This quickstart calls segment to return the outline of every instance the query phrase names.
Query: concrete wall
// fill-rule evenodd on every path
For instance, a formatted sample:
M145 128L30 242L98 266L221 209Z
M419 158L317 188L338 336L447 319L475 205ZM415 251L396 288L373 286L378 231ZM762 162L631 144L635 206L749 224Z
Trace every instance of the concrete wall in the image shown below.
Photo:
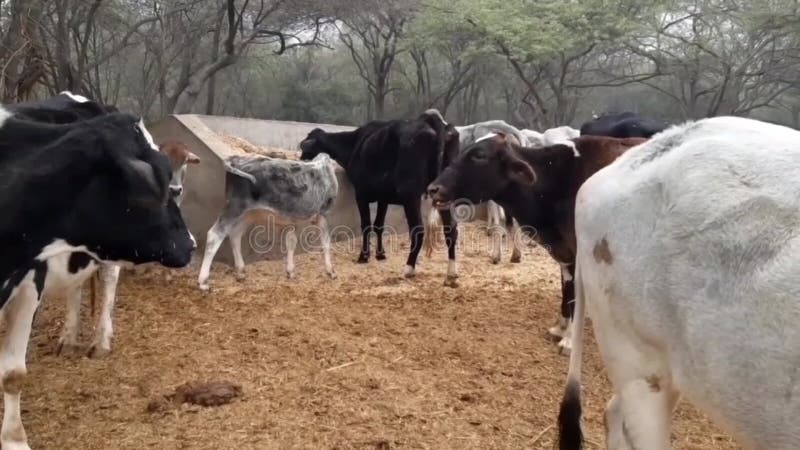
M345 131L353 128L294 122L270 121L227 117L192 115L172 115L148 127L157 142L173 138L183 142L202 160L200 164L190 166L184 188L186 192L181 208L189 228L197 240L199 248L196 257L202 258L207 232L214 222L225 203L225 175L223 159L235 153L218 137L217 132L241 137L256 145L290 149L295 149L312 128L318 127L331 131ZM353 190L343 170L337 164L337 175L339 182L339 195L329 216L330 227L336 230L334 237L342 240L359 236L360 223ZM247 234L243 240L243 252L246 260L282 258L284 246L274 238L280 237L284 227L275 219L267 218L267 223L275 225L269 227L269 233ZM385 224L400 233L407 233L407 228L402 207L390 206ZM215 260L231 264L232 258L229 245L223 244ZM253 236L255 245L248 245L248 235ZM298 236L303 234L303 227L297 227ZM372 204L372 218L376 205Z
M232 135L242 138L257 146L272 147L288 150L299 150L299 143L315 128L321 128L329 132L350 131L356 127L287 121L263 120L248 118L241 118L226 116L219 116L197 115L196 118L201 121L210 129L216 133Z

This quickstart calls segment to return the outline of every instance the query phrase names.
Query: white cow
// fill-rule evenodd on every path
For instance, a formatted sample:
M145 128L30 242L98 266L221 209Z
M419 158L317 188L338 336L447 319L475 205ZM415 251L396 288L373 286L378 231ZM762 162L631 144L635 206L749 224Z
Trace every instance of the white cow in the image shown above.
M548 129L542 133L541 138L542 146L548 146L560 143L571 142L570 140L580 136L580 131L568 126L560 126L554 128Z
M520 134L524 137L527 142L526 146L533 147L539 147L544 146L543 134L539 132L532 130L528 129L520 130Z
M718 117L672 127L627 153L586 181L578 192L575 218L577 246L575 329L566 393L560 416L562 449L580 448L580 379L584 307L591 316L598 345L615 391L605 412L608 449L670 450L671 413L681 393L748 449L800 449L800 175L800 131L744 118Z

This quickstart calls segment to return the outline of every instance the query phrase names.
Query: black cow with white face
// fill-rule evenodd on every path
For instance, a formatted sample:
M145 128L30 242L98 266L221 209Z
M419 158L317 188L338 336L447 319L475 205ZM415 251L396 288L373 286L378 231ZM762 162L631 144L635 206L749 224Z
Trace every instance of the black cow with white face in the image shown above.
M664 124L652 118L641 116L632 112L622 112L603 115L583 124L580 130L580 136L588 135L614 137L617 138L650 138L650 137L666 128Z
M0 357L4 364L0 367L6 407L0 440L2 448L29 449L20 414L19 399L21 382L26 373L25 357L33 316L45 291L52 291L83 276L88 277L100 261L137 263L157 262L170 268L188 265L195 245L168 190L171 169L166 157L155 150L152 139L139 118L128 114L112 113L72 123L61 124L41 123L0 108L0 249L0 303L7 326Z
M327 153L344 168L354 188L361 221L362 247L358 262L367 263L370 254L369 243L370 233L374 230L377 237L376 260L385 259L382 237L385 217L389 203L403 206L409 228L411 247L404 273L406 277L414 277L417 258L423 243L424 231L422 223L421 202L427 186L447 164L458 155L458 133L452 125L447 123L437 110L429 110L412 120L372 121L353 131L329 133L319 129L312 130L301 144L301 159L311 160L320 153ZM446 285L454 285L457 274L455 265L456 225L448 209L441 212L448 252L449 263ZM377 211L374 222L370 223L369 204L377 201Z

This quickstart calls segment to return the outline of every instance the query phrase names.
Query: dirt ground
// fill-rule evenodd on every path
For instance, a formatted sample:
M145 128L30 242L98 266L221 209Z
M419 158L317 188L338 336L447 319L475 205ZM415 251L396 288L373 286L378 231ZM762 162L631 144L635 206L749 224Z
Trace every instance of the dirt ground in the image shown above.
M393 448L458 449L552 448L555 437L554 425L568 362L545 337L545 329L557 320L560 289L557 267L538 247L525 250L521 264L510 264L507 251L501 264L489 265L483 230L472 224L461 231L479 244L463 245L459 252L460 287L444 288L445 249L438 249L432 260L422 259L415 280L400 279L408 242L401 238L386 260L357 265L355 248L336 255L337 280L325 278L320 254L299 255L296 280L285 279L282 260L248 265L248 279L238 283L227 266L215 264L211 276L212 293L203 294L196 288L196 269L187 269L168 282L158 273L138 276L123 271L115 318L113 353L101 360L53 355L63 320L63 300L49 298L37 323L29 353L29 375L23 393L23 418L34 449L389 449ZM186 382L228 380L242 385L243 399L221 407L184 406L166 412L148 413L148 402ZM584 358L585 412L589 449L603 446L601 411L611 393L590 331ZM730 439L684 402L676 413L673 444L676 449L736 449ZM92 328L86 311L82 339L88 343Z

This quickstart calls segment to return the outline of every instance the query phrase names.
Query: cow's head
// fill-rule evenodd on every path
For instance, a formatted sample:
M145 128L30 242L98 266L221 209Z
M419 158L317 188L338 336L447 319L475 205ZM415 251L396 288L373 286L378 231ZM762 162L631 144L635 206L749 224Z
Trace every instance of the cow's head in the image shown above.
M172 172L168 158L160 152L153 151L148 133L139 119L127 114L111 114L92 120L93 139L85 144L92 160L92 168L87 186L78 197L70 218L66 223L68 242L85 245L102 259L136 263L158 262L168 267L182 267L188 264L196 244L185 224L180 211L168 188Z
M492 199L500 195L513 184L530 185L535 182L536 177L531 166L515 154L506 135L499 133L490 135L466 148L463 153L448 166L427 189L436 207L444 208L453 202L462 200L477 203Z
M190 164L199 164L200 158L189 150L189 148L182 142L170 140L162 143L159 146L160 151L166 155L170 163L172 173L169 185L170 194L180 206L184 193L183 184L186 178L187 166Z
M326 153L328 150L323 142L323 138L327 132L319 128L314 128L300 144L301 153L300 160L312 160L321 153Z

